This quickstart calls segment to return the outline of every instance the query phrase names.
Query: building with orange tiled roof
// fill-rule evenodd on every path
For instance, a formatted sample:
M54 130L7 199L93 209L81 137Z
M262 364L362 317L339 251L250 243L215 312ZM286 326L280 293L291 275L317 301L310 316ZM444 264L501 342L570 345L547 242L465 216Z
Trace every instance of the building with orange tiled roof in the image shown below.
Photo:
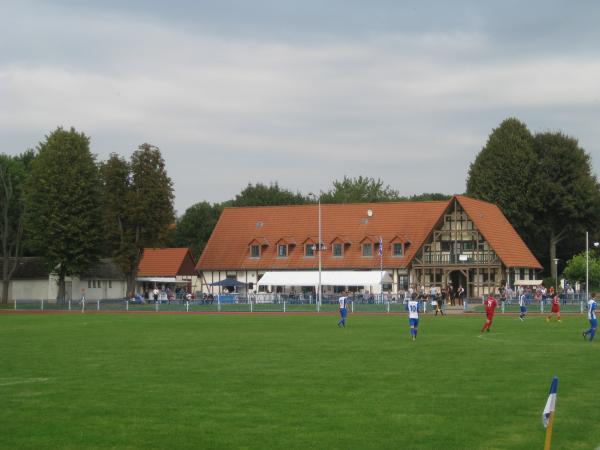
M321 270L385 270L393 282L383 286L384 290L396 294L412 286L443 289L448 285L465 287L468 297L477 297L495 291L508 280L511 285L517 280L532 280L542 267L497 206L458 194L447 201L373 203L369 204L321 204ZM318 270L319 250L318 205L225 208L196 266L203 289L209 290L210 283L232 277L247 284L249 291L258 291L256 283L266 271ZM332 286L324 286L324 293L333 291ZM381 257L379 253L380 238L382 243Z
M189 248L145 248L139 266L136 280L138 285L137 290L143 292L148 289L151 290L155 287L162 288L168 288L174 292L177 287L183 288L186 292L191 292L196 281L197 275L193 258Z

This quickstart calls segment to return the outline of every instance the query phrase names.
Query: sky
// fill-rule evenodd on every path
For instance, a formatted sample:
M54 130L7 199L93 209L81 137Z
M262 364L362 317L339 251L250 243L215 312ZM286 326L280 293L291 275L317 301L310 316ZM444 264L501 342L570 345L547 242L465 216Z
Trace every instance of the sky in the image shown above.
M559 131L574 137L591 156L593 173L599 175L600 159L600 1L463 1L253 0L185 1L108 0L0 1L0 153L17 154L37 146L55 127L75 128L91 137L91 150L101 162L114 152L128 158L142 142L159 146L175 188L175 206L179 215L200 201L219 202L231 199L250 183L278 183L280 187L304 194L332 189L333 181L358 176L378 178L404 196L426 192L463 193L469 167L495 127L508 117L518 117L532 132Z

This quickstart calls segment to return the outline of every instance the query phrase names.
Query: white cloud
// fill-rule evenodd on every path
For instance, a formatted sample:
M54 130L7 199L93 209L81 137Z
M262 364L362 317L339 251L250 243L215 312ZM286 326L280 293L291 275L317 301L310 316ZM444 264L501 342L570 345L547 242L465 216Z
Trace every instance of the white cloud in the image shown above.
M279 181L281 186L305 191L328 188L333 180L345 175L378 177L407 193L427 191L461 192L467 168L489 133L504 117L521 113L535 121L549 110L582 108L597 119L600 94L600 58L599 54L506 56L493 57L497 44L481 32L426 32L422 34L388 33L361 39L328 39L316 44L236 39L199 30L181 29L131 17L103 14L88 16L30 18L29 26L53 37L54 46L43 40L28 43L32 58L0 60L0 131L36 132L39 139L57 125L73 126L91 135L101 157L113 151L126 152L145 140L161 146L175 182L179 211L199 200L221 201L231 197L250 181ZM594 140L589 150L598 154L600 147ZM129 148L116 148L115 141ZM425 185L421 174L429 174Z

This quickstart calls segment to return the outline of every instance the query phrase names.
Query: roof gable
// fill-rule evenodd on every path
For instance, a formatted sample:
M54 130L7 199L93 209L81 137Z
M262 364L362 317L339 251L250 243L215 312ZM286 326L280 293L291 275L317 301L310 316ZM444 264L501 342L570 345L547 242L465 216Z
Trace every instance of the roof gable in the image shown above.
M464 196L458 195L454 197L459 203L482 235L499 257L505 266L510 267L528 267L542 269L541 265L518 234L499 208L494 204Z

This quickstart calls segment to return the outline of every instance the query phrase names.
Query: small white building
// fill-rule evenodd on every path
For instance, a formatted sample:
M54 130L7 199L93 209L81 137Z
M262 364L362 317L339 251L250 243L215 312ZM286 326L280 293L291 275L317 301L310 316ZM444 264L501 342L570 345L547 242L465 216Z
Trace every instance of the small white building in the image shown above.
M116 263L110 259L103 259L78 277L67 277L65 282L66 294L66 299L80 299L84 294L87 300L110 299L120 299L125 298L126 290L126 278ZM55 300L58 292L58 276L46 267L42 257L26 257L20 259L9 285L9 301L22 300Z

